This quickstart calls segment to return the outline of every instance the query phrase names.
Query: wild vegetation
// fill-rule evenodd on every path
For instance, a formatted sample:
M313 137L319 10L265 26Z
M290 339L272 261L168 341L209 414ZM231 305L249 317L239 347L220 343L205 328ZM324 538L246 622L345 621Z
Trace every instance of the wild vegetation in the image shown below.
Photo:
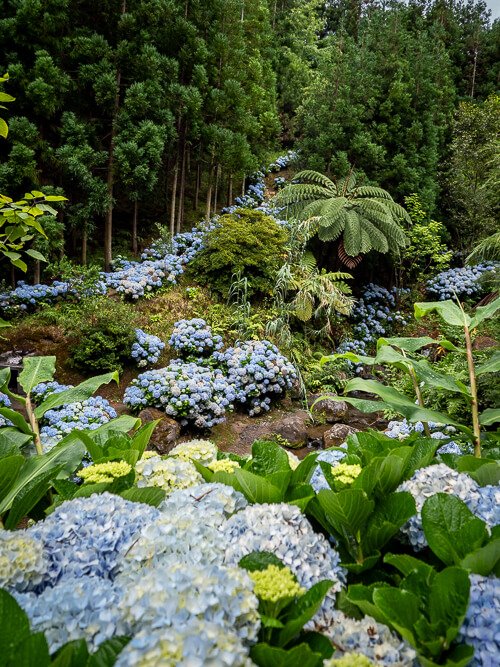
M492 667L500 655L500 472L498 214L500 98L498 88L499 20L492 21L483 0L416 0L387 2L295 0L132 0L100 3L4 1L0 28L0 232L0 667L164 667L169 666L398 667Z

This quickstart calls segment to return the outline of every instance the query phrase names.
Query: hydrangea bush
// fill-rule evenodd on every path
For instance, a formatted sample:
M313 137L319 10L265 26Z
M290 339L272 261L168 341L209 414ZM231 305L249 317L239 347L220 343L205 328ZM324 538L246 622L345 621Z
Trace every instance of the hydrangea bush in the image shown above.
M221 349L223 345L222 336L213 333L211 328L201 317L188 320L180 320L175 323L174 328L168 344L184 359L198 359L202 357L210 356L212 353Z
M135 335L136 339L132 345L131 356L140 368L149 364L153 364L157 363L165 346L159 337L149 334L148 334L141 329L135 329Z
M235 347L229 348L223 352L214 354L214 358L220 366L227 370L228 382L235 390L235 399L247 409L250 415L254 415L270 409L272 399L282 396L287 389L291 389L297 377L293 364L279 352L278 348L269 341L245 341L237 343Z
M427 292L432 298L436 298L441 301L455 298L466 299L477 297L483 292L483 288L479 280L484 273L498 269L498 265L493 262L488 262L474 266L469 266L458 268L452 268L438 274L427 282Z
M167 367L140 374L125 390L124 403L134 410L139 410L147 406L153 406L164 410L169 416L177 418L185 425L190 423L199 428L209 428L224 420L225 411L230 409L235 398L234 391L220 370L214 370L192 363L185 363L180 360L174 360Z

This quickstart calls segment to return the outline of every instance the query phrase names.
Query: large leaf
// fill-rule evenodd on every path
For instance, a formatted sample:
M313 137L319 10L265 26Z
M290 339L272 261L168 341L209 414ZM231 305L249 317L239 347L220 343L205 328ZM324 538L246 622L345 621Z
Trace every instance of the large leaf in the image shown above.
M150 505L157 508L164 499L166 494L164 490L156 487L145 487L141 488L133 487L123 491L119 495L125 499L134 502L142 503Z
M372 512L375 506L374 501L370 500L363 490L346 489L337 493L327 490L321 490L317 495L318 500L328 519L336 531L338 533L346 538L349 536L356 535L359 530L363 528L367 519Z
M460 393L470 398L471 396L470 388L460 381L455 379L451 376L438 371L426 360L411 363L420 381L424 382L427 386L439 389L444 389L456 393Z
M423 347L432 344L439 344L441 342L427 336L425 337L382 337L377 340L377 349L383 346L388 345L393 346L411 353L416 352Z
M62 470L62 464L55 467L38 473L35 477L23 485L18 491L13 499L11 508L4 526L8 529L14 530L19 523L43 497L47 492L51 485L51 480Z
M450 300L444 300L446 301L430 302L420 302L414 304L414 311L416 319L419 319L430 313L435 312L442 318L445 323L452 326L457 326L464 327L464 325L470 326L471 322L471 319L457 304Z
M488 408L482 412L479 416L479 421L482 426L488 426L498 422L500 422L500 409Z
M453 637L447 637L452 640L461 626L467 610L469 599L470 581L466 570L456 567L449 567L436 574L432 582L429 599L429 605L427 614L432 625L442 621L450 634L454 633Z
M381 398L382 402L370 401L366 401L362 399L343 398L348 402L354 405L363 411L369 411L380 410L388 408L398 412L412 422L421 421L433 421L439 423L452 425L472 436L471 429L450 418L447 414L424 408L416 404L410 399L395 389L374 380L366 380L359 378L354 378L348 382L345 388L345 393L353 391L361 391L375 394ZM364 404L369 404L368 410L364 410Z
M0 460L0 497L3 497L9 490L14 483L25 460L23 456L19 454L15 454L4 458Z
M415 645L414 627L421 615L419 599L411 592L390 587L384 587L382 588L376 588L373 593L373 600L376 606L389 622L407 642Z
M90 655L87 665L87 667L112 667L114 666L118 656L130 640L128 637L114 637L100 644L96 652Z
M279 488L275 486L262 477L245 470L236 469L234 475L246 498L252 503L279 503L282 499L282 494Z
M0 514L5 513L12 505L15 498L25 486L29 485L40 476L44 476L48 473L55 475L57 470L69 468L76 468L85 453L85 448L82 442L74 434L70 434L65 438L46 454L32 457L26 461L20 471L15 483L10 490L0 502Z
M128 415L123 415L111 420L94 430L88 432L91 438L96 441L105 440L109 431L118 431L126 433L138 428L141 424L141 420L139 418Z
M132 447L139 452L139 458L141 458L149 442L153 432L156 427L161 420L154 420L147 423L140 427L134 435L132 441Z
M31 357L24 357L23 362L23 368L19 375L19 383L26 394L29 394L35 386L42 382L50 381L54 378L56 358L55 356L35 356Z
M404 492L399 492L390 494L379 502L369 519L365 532L362 536L362 541L363 551L370 555L373 551L380 550L395 535L397 534L401 526L405 524L408 519L416 513L416 508L414 498L410 493Z
M0 457L3 455L2 452L12 450L13 447L18 450L29 442L31 442L33 438L31 434L22 432L12 427L7 427L3 428L0 428Z
M8 592L0 588L0 660L6 656L13 656L14 650L19 643L29 637L30 633L30 629L28 617L17 602Z
M484 546L472 552L467 554L461 563L462 567L475 573L484 576L488 576L493 572L499 577L500 553L500 537L492 540Z
M89 653L85 639L78 639L69 642L62 646L56 653L51 664L51 667L87 667L89 658Z
M365 614L386 625L388 622L386 617L373 601L373 593L375 589L385 584L377 583L369 586L358 584L350 585L348 589L347 598L348 601L358 607Z
M500 371L500 351L495 351L491 358L475 369L476 377L486 373L491 373Z
M102 385L114 381L118 384L119 380L118 374L116 371L93 377L81 383L77 386L57 394L52 394L39 406L35 409L35 415L39 420L47 410L71 403L83 401L91 397L98 388Z
M500 308L500 297L499 297L493 301L485 306L481 306L476 309L475 314L470 323L470 329L474 329L485 320L493 316Z
M15 647L15 657L11 665L17 667L47 667L51 664L48 645L44 635L42 632L32 634Z
M323 658L321 654L315 652L305 643L300 644L289 650L287 650L264 643L260 643L252 647L250 655L254 663L262 667L322 667L323 663Z
M318 453L311 453L306 456L299 464L295 470L293 471L292 476L290 483L292 486L297 485L304 482L309 482L312 475L314 469L317 464L316 458L317 460Z
M249 463L248 470L258 475L265 477L276 472L289 471L290 467L288 457L284 449L274 442L270 441L256 440L252 446L252 458Z
M352 488L362 489L369 497L376 496L383 497L397 488L403 479L406 465L406 460L398 456L390 455L383 458L379 457L374 458L362 471L353 483ZM408 455L412 452L409 449Z
M255 551L241 558L238 565L250 572L266 570L270 565L273 565L281 569L285 568L284 563L273 553L265 551Z
M421 513L424 532L428 543L433 552L447 565L458 565L466 555L482 546L488 539L486 524L474 516L462 500L453 495L444 493L439 493L432 496L425 501Z
M29 424L28 423L21 414L16 411L9 408L2 407L0 410L0 415L12 422L12 424L16 427L22 432L33 437L34 435Z
M300 596L292 606L290 611L287 610L287 621L284 627L280 632L278 638L278 645L284 647L298 635L305 624L316 614L320 607L325 596L333 585L334 581L324 580L313 585L304 595Z

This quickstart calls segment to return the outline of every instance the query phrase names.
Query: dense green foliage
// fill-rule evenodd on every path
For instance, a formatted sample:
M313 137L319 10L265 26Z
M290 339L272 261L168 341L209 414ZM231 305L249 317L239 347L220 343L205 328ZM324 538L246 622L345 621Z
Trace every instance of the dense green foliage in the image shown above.
M207 234L204 248L191 263L191 272L203 284L208 284L215 291L227 297L232 283L236 277L244 276L247 280L249 293L270 293L273 284L275 272L284 261L287 235L284 229L273 219L259 211L248 209L240 209L237 213L224 215L219 218L217 227Z

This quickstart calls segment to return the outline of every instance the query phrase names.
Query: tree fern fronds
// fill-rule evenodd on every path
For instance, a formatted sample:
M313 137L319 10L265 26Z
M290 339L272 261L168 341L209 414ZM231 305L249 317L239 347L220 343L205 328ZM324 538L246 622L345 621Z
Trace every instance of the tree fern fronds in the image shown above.
M386 200L393 201L392 196L386 191L384 189L372 186L359 186L356 190L356 197L365 197L380 198Z
M497 232L481 240L466 259L466 264L474 264L483 261L500 261L500 232Z
M302 170L294 176L294 179L300 181L310 181L314 183L318 183L322 184L326 188L333 190L337 189L335 183L326 176L317 171L311 170Z

